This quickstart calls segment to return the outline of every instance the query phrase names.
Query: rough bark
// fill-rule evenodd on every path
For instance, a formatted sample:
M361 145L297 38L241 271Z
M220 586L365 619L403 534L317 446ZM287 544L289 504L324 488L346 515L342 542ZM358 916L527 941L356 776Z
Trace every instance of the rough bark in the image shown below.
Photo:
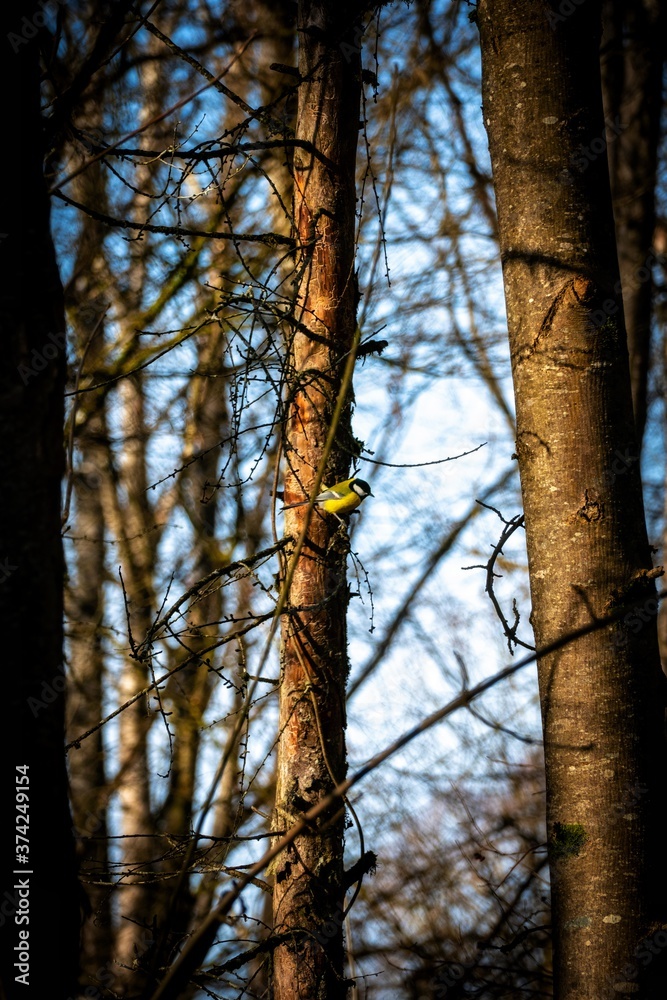
M606 143L609 162L618 253L629 354L632 392L638 443L641 448L647 412L647 384L650 361L650 332L653 304L653 284L651 278L655 256L652 245L655 223L655 193L662 104L662 76L667 48L666 33L667 27L664 6L651 0L605 0L603 7L603 33L601 53L605 129L597 144ZM584 148L578 162L584 170L596 153L597 146Z
M655 622L657 609L638 469L616 459L636 451L627 349L619 289L608 169L604 149L584 172L572 168L579 148L604 134L599 58L600 4L587 1L566 15L543 3L481 0L478 17L482 43L483 109L494 173L517 415L517 446L525 514L534 628L538 648L591 620L627 606L623 619L538 660L545 747L549 854L552 873L555 997L571 1000L659 995L664 950L643 961L642 943L664 933L663 866L657 843L658 772L664 763L663 705Z
M289 355L289 393L285 440L286 459L285 502L301 500L311 492L340 389L343 365L355 331L356 283L354 268L355 164L360 94L358 43L354 38L354 22L345 6L305 0L299 4L298 24L300 84L296 136L314 145L317 156L299 148L294 153L294 218L301 249L297 262L298 292ZM280 708L275 825L280 828L289 826L345 776L345 684L348 671L346 625L348 594L345 571L347 537L337 520L313 511L304 548L293 578L282 634ZM294 932L292 939L275 949L273 972L274 999L341 997L346 993L343 972L343 816L328 817L276 859L274 895L274 933ZM350 405L348 400L324 479L331 484L348 476L349 455L339 444L349 444ZM297 538L307 509L299 507L285 513L286 534Z

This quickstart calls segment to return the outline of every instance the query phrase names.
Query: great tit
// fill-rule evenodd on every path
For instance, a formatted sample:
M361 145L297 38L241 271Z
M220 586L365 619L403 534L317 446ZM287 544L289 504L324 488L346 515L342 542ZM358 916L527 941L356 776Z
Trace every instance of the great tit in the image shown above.
M315 499L315 505L321 509L336 516L349 514L355 510L367 496L373 496L369 484L362 480L355 477L338 483L331 487L326 487ZM283 511L300 506L309 504L309 500L305 500L283 506Z

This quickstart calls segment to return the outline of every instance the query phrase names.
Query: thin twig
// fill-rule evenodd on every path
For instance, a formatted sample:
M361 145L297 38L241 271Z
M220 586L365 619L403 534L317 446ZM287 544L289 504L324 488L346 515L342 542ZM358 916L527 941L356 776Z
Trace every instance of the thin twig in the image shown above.
M524 526L525 517L522 513L508 520L494 507L478 499L476 503L483 507L496 513L503 522L504 526L499 539L495 546L487 563L463 567L461 569L468 570L479 568L484 569L486 573L486 580L485 591L489 596L498 617L502 625L507 641L510 656L514 653L512 646L520 646L529 650L534 650L534 646L518 638L516 633L520 622L520 616L515 599L513 603L514 623L511 627L494 592L494 578L500 575L495 573L495 565L498 558L503 552L503 548L505 544L517 529Z
M92 156L66 177L55 182L48 193L52 194L58 194L60 189L77 177L105 155L109 151L163 120L173 113L192 101L219 81L226 75L242 55L257 33L255 30L243 44L239 50L216 78L210 80L199 89L183 98L171 107L120 138L103 151Z
M73 459L74 437L76 418L79 401L78 390L87 354L94 338L110 307L109 303L96 322L87 340L76 375L74 394L74 399L70 416L70 425L68 438L67 459L67 480L66 493L61 525L64 529L69 517L73 484Z

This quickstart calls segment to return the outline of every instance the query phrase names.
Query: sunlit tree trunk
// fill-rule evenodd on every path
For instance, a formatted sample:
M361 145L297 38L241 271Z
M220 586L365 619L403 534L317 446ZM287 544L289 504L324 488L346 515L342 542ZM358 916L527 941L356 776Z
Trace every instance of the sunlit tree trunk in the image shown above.
M538 659L546 760L548 841L552 876L555 994L561 1000L659 995L664 952L640 959L644 941L660 933L665 917L662 851L658 850L657 808L664 768L664 707L657 646L655 590L637 464L619 469L614 463L617 454L637 454L627 350L620 296L608 170L604 148L584 172L572 168L580 144L587 147L604 132L599 63L600 3L587 2L565 14L547 5L511 0L483 0L479 7L483 73L483 109L494 173L517 414L517 447L525 512L534 633L539 648L614 610L628 608L623 619Z
M124 839L123 844L124 888L121 894L121 919L117 933L117 957L126 967L120 975L133 983L139 978L133 971L136 962L145 957L155 942L152 896L151 858L156 854L148 768L148 736L151 720L151 702L144 696L129 705L120 716L119 766L120 772L119 796ZM122 384L125 447L121 469L121 480L126 496L121 523L117 525L123 561L125 595L128 603L128 624L135 641L140 641L150 625L155 608L153 573L155 551L152 513L148 502L145 448L147 433L142 379L129 377ZM121 704L131 699L150 682L146 662L128 655L118 688Z
M69 420L74 420L75 446L71 476L71 500L69 532L75 539L73 569L66 592L69 647L67 734L69 742L95 726L103 715L104 656L103 637L105 562L105 518L100 493L101 476L107 466L106 395L82 392L73 402ZM71 750L68 759L71 787L72 807L79 865L89 903L89 913L82 929L81 956L82 981L87 984L110 959L112 942L111 911L108 887L107 802L110 793L106 778L103 735L99 730ZM74 273L66 291L66 301L76 339L78 364L84 386L88 374L103 368L105 338L104 315L107 304L104 291L107 275L101 250L104 235L98 222L83 218ZM84 201L101 206L106 204L102 168L96 164L77 178L77 191Z
M119 767L120 771L119 794L123 840L124 887L121 894L121 915L116 938L116 956L119 966L119 976L128 992L141 991L143 980L138 968L145 967L156 944L156 892L153 859L157 854L151 801L148 753L148 738L156 702L143 695L120 714ZM122 561L128 627L135 642L142 642L157 610L154 573L160 530L149 495L148 462L149 427L144 373L139 371L124 378L120 385L120 395L123 444L116 481L110 484L114 494L106 512L118 540ZM150 246L147 241L138 248L132 261L127 290L117 305L122 316L122 341L131 344L142 325L138 321L144 301ZM151 40L151 58L140 68L145 101L140 113L141 122L150 123L161 101L160 85L159 44ZM149 683L150 672L145 659L128 655L123 666L119 687L120 704L130 700ZM144 211L153 184L149 166L144 166L139 173L135 205Z
M294 150L294 216L300 248L297 264L299 283L294 325L290 333L288 414L285 432L286 463L285 498L287 503L309 497L341 387L341 373L355 332L356 280L354 268L355 168L360 92L358 49L353 46L354 25L349 7L305 0L299 4L298 25L300 85L296 137L314 148ZM283 626L275 826L287 828L346 775L344 686L348 672L346 621L348 590L345 577L346 535L336 520L313 511L304 548L293 579ZM277 859L274 875L274 934L293 933L274 953L273 992L275 999L344 997L343 954L343 814L328 817L306 835L302 835ZM349 454L337 446L326 468L326 482L335 482L348 476ZM305 507L286 512L286 533L296 538L302 529ZM348 399L336 440L349 446L350 407Z

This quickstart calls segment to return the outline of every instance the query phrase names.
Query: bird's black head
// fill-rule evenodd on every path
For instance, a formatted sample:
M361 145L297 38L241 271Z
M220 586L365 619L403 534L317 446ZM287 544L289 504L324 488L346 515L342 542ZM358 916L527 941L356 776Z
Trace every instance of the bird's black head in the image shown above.
M369 484L363 480L354 478L349 487L362 499L368 496L373 496Z

